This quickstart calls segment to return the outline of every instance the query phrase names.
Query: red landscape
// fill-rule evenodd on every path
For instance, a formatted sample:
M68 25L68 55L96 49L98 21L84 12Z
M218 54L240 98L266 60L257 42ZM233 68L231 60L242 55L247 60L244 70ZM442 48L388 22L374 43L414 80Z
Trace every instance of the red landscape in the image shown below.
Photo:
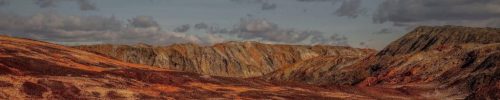
M500 100L500 0L0 0L0 100Z
M309 99L463 99L494 99L500 97L500 69L500 29L494 28L476 28L456 26L441 26L433 27L423 26L415 29L392 43L381 51L366 49L336 46L273 45L254 42L230 42L218 44L211 46L201 46L194 44L179 44L168 46L132 45L86 45L69 47L36 40L0 36L0 98L6 99L39 98L64 99L94 99L101 98L116 99L120 98L135 99Z

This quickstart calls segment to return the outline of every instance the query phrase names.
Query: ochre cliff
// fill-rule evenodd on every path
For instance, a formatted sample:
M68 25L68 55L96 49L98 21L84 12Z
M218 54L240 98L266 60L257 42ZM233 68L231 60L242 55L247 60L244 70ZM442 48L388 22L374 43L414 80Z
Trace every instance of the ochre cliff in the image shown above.
M289 45L265 44L254 42L225 42L227 43L216 44L212 46L201 46L194 44L177 44L163 47L143 45L136 45L132 46L122 45L100 45L78 46L74 48L95 52L106 55L128 62L147 65L160 67L168 69L181 71L194 72L209 75L236 77L247 77L260 76L273 71L281 67L286 66L301 61L321 56L338 56L336 57L350 56L359 57L367 55L367 53L374 52L374 50L368 49L358 49L349 47L323 46L319 45L315 46Z
M354 59L356 63L350 63L350 59L330 57L310 59L307 63L297 63L290 67L285 67L269 74L265 75L261 78L271 81L283 83L292 82L306 83L320 85L355 85L361 87L380 87L395 88L402 91L406 91L410 94L416 91L428 91L427 95L421 95L427 97L439 95L443 98L466 99L489 99L500 98L500 56L500 29L494 28L476 28L456 26L437 26L435 27L423 26L415 29L399 39L393 42L384 49L376 54L358 59Z

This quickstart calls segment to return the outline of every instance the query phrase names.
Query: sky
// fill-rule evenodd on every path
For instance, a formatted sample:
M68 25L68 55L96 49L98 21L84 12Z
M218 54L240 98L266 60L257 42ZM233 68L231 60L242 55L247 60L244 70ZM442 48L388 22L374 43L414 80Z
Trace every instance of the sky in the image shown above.
M176 43L194 43L206 45L228 41L257 41L265 43L314 45L336 45L380 49L418 26L454 25L476 27L500 27L500 0L0 0L0 34L18 37L29 38L69 45L94 44L108 43L115 44L130 44L145 43L155 45L168 45Z

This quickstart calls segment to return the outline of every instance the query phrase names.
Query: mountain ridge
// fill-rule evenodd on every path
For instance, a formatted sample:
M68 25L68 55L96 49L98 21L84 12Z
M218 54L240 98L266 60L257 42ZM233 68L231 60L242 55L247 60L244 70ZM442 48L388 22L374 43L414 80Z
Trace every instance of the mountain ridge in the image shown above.
M119 59L123 61L134 63L160 67L173 70L192 72L210 75L234 77L251 77L260 76L268 73L280 67L288 65L300 61L320 56L363 56L368 53L376 51L369 49L360 49L348 47L318 45L314 46L296 45L270 44L264 44L256 42L227 42L211 45L213 46L202 46L194 44L176 44L168 46L151 46L147 47L143 46L113 45L98 45L76 46L75 48L99 53Z

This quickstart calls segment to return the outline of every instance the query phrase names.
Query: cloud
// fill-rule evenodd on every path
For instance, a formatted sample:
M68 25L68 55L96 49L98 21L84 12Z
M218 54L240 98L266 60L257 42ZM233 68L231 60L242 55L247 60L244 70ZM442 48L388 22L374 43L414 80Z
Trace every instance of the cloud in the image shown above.
M378 31L373 33L376 34L385 34L398 33L398 30L391 28L383 28Z
M245 39L250 39L259 38L263 40L272 41L276 41L290 43L296 43L304 40L310 35L308 34L303 34L299 32L297 32L293 29L279 29L278 25L263 19L241 19L239 24L229 33L234 34L235 34L239 37Z
M335 38L324 36L324 33L319 31L313 30L299 30L291 28L281 28L276 24L269 21L265 19L251 18L242 18L238 24L234 25L235 27L231 29L214 27L215 26L210 26L206 29L207 33L214 34L222 34L235 36L244 40L256 40L264 42L273 43L282 43L305 44L318 44L339 45L347 45L347 38L337 38L337 35L331 35Z
M298 0L296 1L303 2L337 2L342 0Z
M262 3L262 5L261 9L264 10L273 10L277 8L277 5L275 3L271 3L265 2L266 3Z
M314 35L312 39L311 38L311 43L314 44L332 45L348 46L348 41L347 37L338 35L339 34L332 34L332 35L328 37L329 36L318 35ZM325 38L326 37L328 38Z
M207 29L209 26L205 23L201 22L203 23L198 23L194 25L194 28L198 30L203 29Z
M354 18L358 17L358 15L362 14L364 12L361 8L361 2L363 1L359 0L344 0L341 5L340 8L337 9L334 13L335 15L340 16L346 16L350 18Z
M205 23L201 22L202 23L198 23L192 26L194 26L194 29L199 30L204 30L208 33L212 34L213 33L228 33L229 31L229 29L225 28L221 28L215 25L209 25Z
M8 5L10 3L6 0L0 0L0 6Z
M296 0L299 2L330 2L335 6L340 2L341 2L340 7L335 10L334 13L336 16L352 18L356 18L360 15L364 14L366 10L361 7L362 0Z
M190 25L188 24L184 24L186 25L182 25L180 26L175 28L174 31L175 32L186 32L190 29Z
M97 10L97 8L94 3L92 3L88 0L33 0L37 6L38 5L41 8L56 7L56 4L60 2L67 2L65 1L75 2L79 5L79 9L83 11L96 10Z
M500 27L500 0L385 0L378 8L373 17L373 21L376 23L383 23L390 22L397 26L406 26L429 25L443 25L447 24L456 25L472 26L485 27L487 26L492 27Z
M78 0L77 3L79 4L80 8L80 10L86 11L89 10L97 10L97 9L95 5L95 4L92 3L87 0Z
M35 4L39 6L40 8L55 7L56 0L34 0Z
M229 1L243 4L260 4L261 8L261 10L273 10L277 8L277 4L276 3L272 3L267 0L231 0Z
M90 39L103 39L99 37L103 37L109 36L109 32L121 30L121 22L120 22L114 18L101 17L97 16L89 16L85 17L73 16L61 16L56 14L48 13L42 13L36 14L32 16L20 16L15 14L9 13L0 13L0 30L4 33L16 36L32 38L45 40L64 41L74 40L77 41L85 40L84 36L85 37L92 37Z
M232 2L243 3L263 3L268 1L266 0L228 0Z
M211 39L203 39L206 38L214 38L212 37L202 37L195 35L190 35L178 32L169 32L161 30L154 20L148 16L138 16L130 19L126 24L114 17L92 16L68 16L51 13L40 13L30 16L22 16L10 13L0 12L0 33L7 35L56 42L88 42L111 43L120 44L145 43L159 45L166 45L174 43L184 43L188 42L197 43L209 43L213 41L203 41Z
M138 16L136 17L135 17L131 19L128 20L130 26L138 28L144 28L155 27L159 27L159 24L150 16Z
M227 40L221 35L219 34L206 34L202 37L204 38L200 38L202 42L203 41L208 41L206 42L200 43L203 45L211 45L217 43L221 43Z

